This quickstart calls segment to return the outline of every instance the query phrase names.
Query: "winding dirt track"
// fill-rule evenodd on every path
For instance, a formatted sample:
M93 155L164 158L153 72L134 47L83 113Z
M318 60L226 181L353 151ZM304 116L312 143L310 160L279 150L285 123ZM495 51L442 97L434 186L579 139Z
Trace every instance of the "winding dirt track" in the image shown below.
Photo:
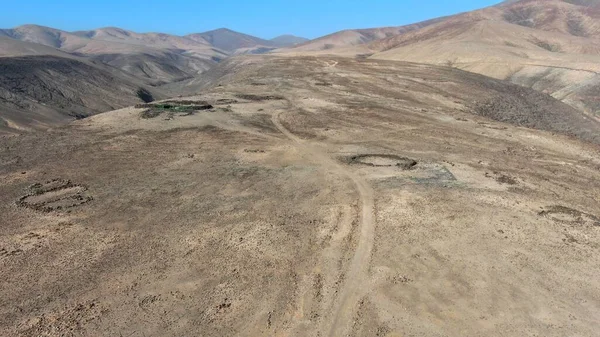
M308 152L330 171L335 172L352 180L359 195L360 213L359 223L360 233L356 250L346 272L345 279L336 298L331 300L334 304L334 309L331 315L326 315L326 320L323 324L323 331L327 332L327 336L345 336L350 332L357 305L369 290L369 264L373 247L375 223L374 218L374 193L367 181L349 170L330 157L318 144L314 144L295 135L286 128L280 121L280 111L272 116L272 121L279 131L292 141L302 150Z

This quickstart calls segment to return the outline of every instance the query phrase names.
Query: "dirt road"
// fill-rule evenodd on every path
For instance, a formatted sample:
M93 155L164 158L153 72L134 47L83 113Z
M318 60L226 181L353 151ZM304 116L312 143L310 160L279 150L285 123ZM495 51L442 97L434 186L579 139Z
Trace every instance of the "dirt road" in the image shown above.
M297 147L313 156L322 164L324 169L332 171L352 181L358 193L360 209L359 228L359 236L358 243L350 264L345 273L345 280L335 298L330 300L335 303L333 312L324 315L331 318L325 321L322 331L328 331L328 336L346 336L351 328L357 305L362 297L368 292L370 287L369 266L374 239L375 224L374 217L374 196L373 191L366 180L342 165L336 159L329 156L324 145L304 140L290 132L280 121L281 112L277 112L273 116L272 120L275 126L289 139L295 143ZM351 224L345 224L346 228Z

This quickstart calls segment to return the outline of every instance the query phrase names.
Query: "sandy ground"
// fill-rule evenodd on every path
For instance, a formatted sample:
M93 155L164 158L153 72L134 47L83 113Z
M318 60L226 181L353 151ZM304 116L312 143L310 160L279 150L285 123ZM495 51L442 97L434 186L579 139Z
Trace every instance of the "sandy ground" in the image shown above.
M152 118L141 118L142 109L130 108L94 116L48 132L0 138L0 336L597 336L600 323L600 160L598 147L567 136L500 123L474 114L473 103L486 99L487 78L479 82L459 71L389 62L327 58L255 58L237 60L233 75L214 79L214 86L184 99L210 102L215 108L190 114L164 113Z

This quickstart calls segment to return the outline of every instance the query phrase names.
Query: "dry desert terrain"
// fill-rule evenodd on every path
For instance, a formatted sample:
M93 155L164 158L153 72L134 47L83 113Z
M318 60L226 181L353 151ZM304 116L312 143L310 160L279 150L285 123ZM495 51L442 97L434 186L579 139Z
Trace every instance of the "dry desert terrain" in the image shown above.
M258 56L234 58L209 71L192 95L104 113L49 130L0 138L0 336L598 336L600 324L600 161L598 123L546 94L456 69L411 63L331 57L290 57Z

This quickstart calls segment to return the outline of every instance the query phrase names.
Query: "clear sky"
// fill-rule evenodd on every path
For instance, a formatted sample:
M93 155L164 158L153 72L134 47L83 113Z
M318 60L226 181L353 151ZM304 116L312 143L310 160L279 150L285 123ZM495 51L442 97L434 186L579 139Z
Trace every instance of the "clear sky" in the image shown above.
M161 32L180 35L205 31L224 27L264 38L270 38L283 34L292 34L309 38L314 38L344 29L397 26L484 7L500 2L500 0L343 0L306 0L302 1L286 0L157 0L32 0L24 1L2 0L0 15L0 28L10 28L24 24L36 24L71 31L113 26L140 32Z

